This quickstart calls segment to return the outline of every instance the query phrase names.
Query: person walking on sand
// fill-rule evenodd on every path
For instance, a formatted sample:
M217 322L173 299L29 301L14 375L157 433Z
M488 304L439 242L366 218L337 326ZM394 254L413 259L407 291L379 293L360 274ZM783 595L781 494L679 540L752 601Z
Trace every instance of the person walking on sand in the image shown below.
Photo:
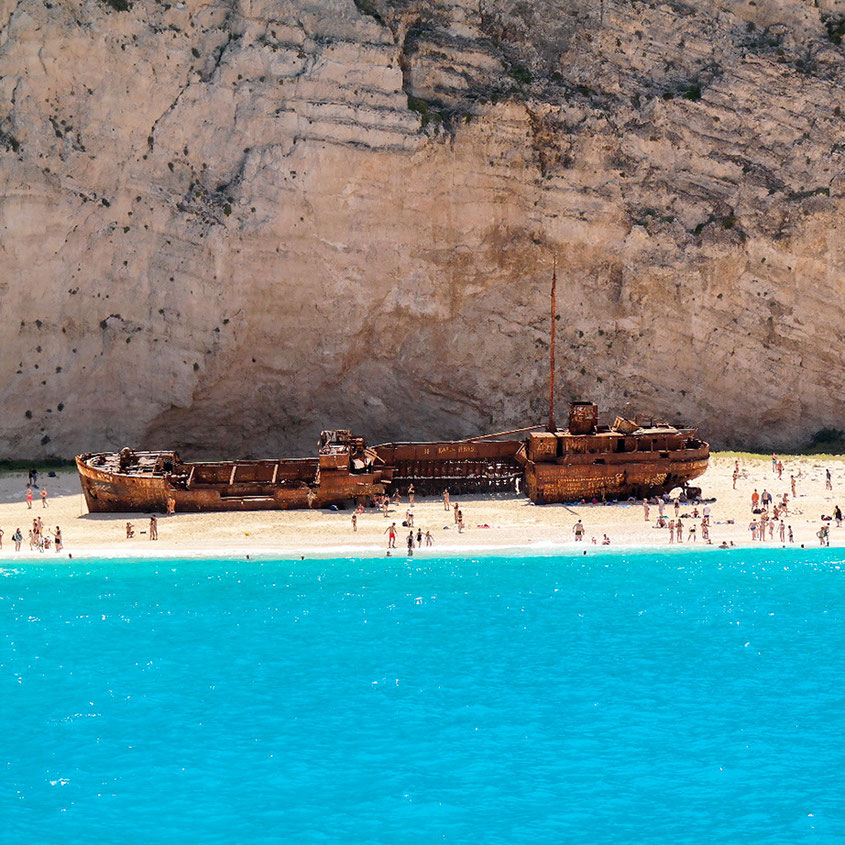
M772 501L772 497L765 487L760 499L763 510L764 509L767 513Z
M396 538L396 525L394 521L383 533L387 533L388 537L388 549L395 548Z
M759 507L760 497L756 487L751 495L751 504L752 512L756 511Z
M783 465L782 461L778 460L777 467L777 471L779 481L782 477L783 471Z
M796 496L796 478L794 474L790 474L790 478L791 489L793 500Z
M675 533L675 520L670 520L668 525L669 531L669 543L674 543Z
M463 533L464 527L464 521L462 511L458 509L457 514L457 521L458 529L459 533Z
M412 508L415 504L415 489L413 484L411 484L408 491L409 499L409 504Z
M776 454L772 452L772 472L775 473L777 469L778 458Z
M149 529L149 540L158 540L157 523L157 517L154 513L150 518Z
M749 524L748 528L751 534L751 538L752 542L756 539L757 527L757 521L752 519Z
M674 509L675 519L677 520L679 517L679 512L680 506L679 497L675 497L674 502Z
M648 500L644 497L642 504L643 504L644 518L645 522L649 521L649 505Z
M357 532L357 513L353 512L351 519L353 531L354 533Z
M787 527L788 535L788 542L793 544L794 540L793 531L791 525Z
M780 520L778 529L780 542L783 543L785 542L785 536L786 528L784 522Z
M126 538L129 539L134 537L134 527L131 522L127 521L125 529L126 531Z
M425 544L428 548L433 545L433 537L431 534L430 530L427 530L425 536Z
M31 487L27 486L26 499L28 509L32 509L33 496Z
M458 502L454 503L453 514L455 524L457 524L458 520L459 508Z
M825 471L826 477L826 490L832 490L832 479L830 469L826 467Z
M55 552L58 553L63 550L63 540L61 530L59 526L56 526L54 536L54 544Z
M449 490L445 489L443 493L443 498L444 510L448 512L450 509L450 499Z
M42 486L40 496L41 494L42 508L48 508L47 495L47 488Z
M584 531L584 527L580 518L573 527L573 530L576 542L581 542L583 539Z
M676 540L679 544L683 542L683 527L682 523L680 519L678 519L676 525Z
M407 548L409 556L413 556L414 540L414 536L413 531L410 531L407 540Z
M697 542L696 528L695 523L689 527L688 531L687 542Z
M732 489L735 490L736 488L736 483L739 476L739 472L736 468L733 472L732 477L733 486Z
M15 551L18 552L20 551L23 538L23 536L20 528L18 526L12 536L12 539L15 545Z
M418 528L416 538L417 547L422 549L423 543L423 537L421 528Z

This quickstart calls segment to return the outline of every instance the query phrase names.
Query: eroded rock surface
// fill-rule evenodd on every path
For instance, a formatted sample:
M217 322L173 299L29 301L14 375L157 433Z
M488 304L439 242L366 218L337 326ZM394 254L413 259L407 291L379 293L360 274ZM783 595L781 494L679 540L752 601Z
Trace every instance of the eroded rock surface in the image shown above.
M828 0L645 2L638 0L454 0L253 0L166 2L4 0L0 7L0 452L5 456L63 455L126 445L177 446L191 456L311 452L320 427L350 426L374 440L457 436L542 421L545 415L548 295L553 254L559 277L558 370L561 418L569 398L591 397L609 411L640 412L697 425L715 445L799 445L821 428L842 428L844 245L842 234L845 138L845 3Z

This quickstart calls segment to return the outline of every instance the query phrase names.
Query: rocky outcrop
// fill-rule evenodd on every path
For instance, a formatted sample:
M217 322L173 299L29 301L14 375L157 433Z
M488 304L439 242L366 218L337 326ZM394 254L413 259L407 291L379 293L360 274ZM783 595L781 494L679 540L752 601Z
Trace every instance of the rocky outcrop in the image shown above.
M559 274L558 373L561 406L572 397L591 397L610 411L643 412L696 424L715 445L792 446L842 422L843 322L844 2L787 0L668 2L621 0L513 3L502 0L198 0L194 2L5 0L0 18L0 454L33 457L133 445L176 445L192 456L310 452L320 427L353 427L373 440L461 435L541 421L545 413L548 289L554 255Z

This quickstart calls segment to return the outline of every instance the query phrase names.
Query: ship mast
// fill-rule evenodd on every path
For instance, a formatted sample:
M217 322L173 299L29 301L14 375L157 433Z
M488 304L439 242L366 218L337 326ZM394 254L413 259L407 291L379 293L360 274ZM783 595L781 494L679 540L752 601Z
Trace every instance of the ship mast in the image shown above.
M551 318L550 351L549 394L549 408L548 431L554 433L556 429L554 417L554 382L555 360L555 341L556 319L556 254L553 263L553 272L551 290Z

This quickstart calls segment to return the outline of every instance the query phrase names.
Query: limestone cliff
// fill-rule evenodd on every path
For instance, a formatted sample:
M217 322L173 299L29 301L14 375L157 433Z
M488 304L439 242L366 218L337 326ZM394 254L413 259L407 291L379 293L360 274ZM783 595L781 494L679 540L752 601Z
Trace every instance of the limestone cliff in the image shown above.
M570 397L593 398L609 411L641 411L697 425L714 444L797 445L821 428L842 425L845 164L845 2L821 1L449 0L0 0L0 456L34 456L134 445L177 446L190 456L311 452L320 427L351 426L372 440L462 435L543 420L545 405L548 291L553 254L559 267L558 373L561 413Z

